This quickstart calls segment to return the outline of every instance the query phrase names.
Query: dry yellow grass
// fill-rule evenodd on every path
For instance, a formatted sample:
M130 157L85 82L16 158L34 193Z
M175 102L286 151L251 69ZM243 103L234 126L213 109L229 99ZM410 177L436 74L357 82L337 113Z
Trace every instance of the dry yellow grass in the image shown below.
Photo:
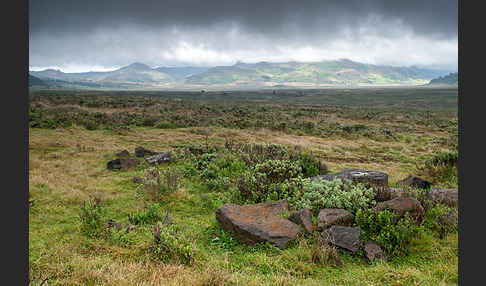
M422 269L408 265L401 268L384 263L370 268L354 266L346 266L337 272L330 272L325 276L318 278L297 277L285 268L274 274L253 274L246 271L236 272L229 271L230 259L214 258L192 267L159 263L146 259L131 260L133 253L121 247L98 244L78 244L79 229L75 222L77 206L95 194L101 196L103 201L108 203L127 198L127 194L120 190L119 186L126 178L106 170L107 157L125 148L133 154L135 146L144 146L154 150L167 151L174 145L190 143L204 143L207 132L211 143L222 144L227 137L239 142L273 143L305 147L321 155L329 168L335 171L345 167L355 167L372 170L379 170L389 173L389 182L394 182L410 174L402 166L407 164L395 161L373 162L359 162L354 151L363 146L371 146L396 148L411 158L429 152L427 148L420 152L400 142L377 142L366 139L350 140L339 138L321 138L309 136L298 136L265 130L255 131L212 128L208 131L204 128L166 129L135 128L120 134L110 131L89 131L82 128L73 127L68 129L47 130L43 129L29 129L29 176L30 196L37 200L36 205L30 212L30 247L31 263L39 273L48 273L55 285L322 285L324 280L336 285L449 285L451 280L457 279L457 249L444 248L433 257L428 257L437 261L450 257L441 264ZM284 263L286 259L295 259L284 255L280 257L259 256L254 259L256 264ZM191 195L183 189L171 196L174 203L191 199ZM343 159L343 161L326 161L326 156ZM297 259L295 263L302 266L305 273L306 266ZM428 278L427 275L444 279ZM374 278L368 280L371 274ZM354 160L346 162L350 158Z

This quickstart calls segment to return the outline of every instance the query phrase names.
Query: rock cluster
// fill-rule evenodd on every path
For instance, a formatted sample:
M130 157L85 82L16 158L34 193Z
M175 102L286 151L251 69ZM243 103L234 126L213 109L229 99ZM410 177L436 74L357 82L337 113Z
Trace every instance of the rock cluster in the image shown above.
M282 218L283 214L289 211L290 207L287 200L279 200L281 201L244 205L225 204L216 211L216 218L221 227L229 231L241 242L251 244L263 241L267 241L280 248L285 248L302 233L310 234L315 230L321 232L318 240L355 254L360 248L361 244L361 229L353 226L355 218L353 214L345 209L327 208L319 210L316 228L313 224L311 211L307 209L298 210L290 214L288 219ZM363 184L374 189L376 194L375 198L378 202L374 209L377 212L384 210L388 210L396 214L396 221L408 213L415 224L421 224L426 210L416 198L408 196L405 188L389 188L388 183L388 175L382 172L357 169L344 169L337 173L320 175L310 179L332 180L337 178ZM458 194L457 189L449 189L433 188L428 194L434 202L457 207L458 203ZM366 241L362 249L368 262L380 259L385 259L389 256L380 245L374 241ZM399 182L404 186L427 189L431 186L430 182L412 175ZM440 218L440 223L452 227L457 226L457 211L446 214Z

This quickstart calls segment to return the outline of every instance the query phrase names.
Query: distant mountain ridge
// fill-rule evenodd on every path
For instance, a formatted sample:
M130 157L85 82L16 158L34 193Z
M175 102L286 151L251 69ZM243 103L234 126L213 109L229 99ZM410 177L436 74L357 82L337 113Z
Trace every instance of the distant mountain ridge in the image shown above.
M458 86L458 74L456 71L455 73L451 73L447 75L440 77L432 79L429 83L429 85L449 85Z
M134 63L113 71L100 72L65 73L58 70L49 69L41 71L31 71L30 74L42 80L51 80L63 81L80 86L98 88L124 88L128 87L141 88L190 88L213 87L233 88L244 87L277 87L281 86L292 87L357 86L392 85L421 85L426 84L432 79L446 74L449 72L413 67L398 67L360 63L345 59L337 60L305 63L297 62L272 63L268 62L248 63L239 62L231 66L201 67L161 67L153 68L142 63Z

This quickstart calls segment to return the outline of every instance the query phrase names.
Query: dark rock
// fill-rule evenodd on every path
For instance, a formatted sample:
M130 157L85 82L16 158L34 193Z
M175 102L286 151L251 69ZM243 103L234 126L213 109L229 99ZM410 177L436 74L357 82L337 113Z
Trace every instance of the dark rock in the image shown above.
M390 189L391 197L390 199L395 199L393 198L401 197L406 195L406 189L402 188L388 188Z
M158 154L158 153L145 148L140 146L139 146L135 148L135 153L136 157L144 157L146 155L154 155Z
M115 155L118 157L129 157L130 155L129 151L125 150L123 150Z
M354 253L359 250L360 245L361 231L360 227L336 226L332 226L323 232L321 234L322 239L327 242L331 244L350 251Z
M318 215L318 223L317 230L320 231L324 230L334 225L349 226L353 224L354 220L354 215L348 211L344 209L327 208L325 209L321 209Z
M373 241L368 241L364 246L364 252L367 259L369 263L373 262L374 260L381 259L386 259L387 257L382 248L380 245Z
M162 153L151 156L146 158L145 160L150 164L158 163L167 162L171 160L171 152L166 152L168 153Z
M387 210L391 211L397 214L395 219L396 221L405 215L406 212L408 212L410 216L417 224L421 224L423 217L425 212L424 209L418 200L412 197L398 197L388 201L378 203L374 209L378 212L378 211Z
M138 159L132 158L118 158L113 160L112 160L107 163L107 168L111 170L114 169L126 169L137 166L140 162Z
M133 177L133 182L136 183L142 183L143 181L144 180L140 177L137 176Z
M372 171L353 168L347 168L340 171L341 172L317 176L311 178L312 180L319 179L331 181L338 178L342 180L349 180L355 183L361 183L368 187L373 188L376 194L375 200L379 201L383 201L391 199L391 194L389 190L388 183L388 174L378 171Z
M303 226L307 233L312 233L313 231L313 227L311 213L309 209L301 209L301 210L294 212L287 218L291 221L299 225Z
M430 189L432 183L415 175L410 175L404 179L397 182L397 185L408 186L413 188L426 189Z
M433 203L438 203L447 205L451 207L458 207L458 189L452 189L436 188L432 188L429 193L429 197L435 202Z
M241 206L227 203L220 207L216 212L216 218L222 228L232 233L236 239L245 244L253 244L264 241L267 241L280 248L284 248L302 232L300 228L297 224L278 216L289 210L289 204L287 200L282 200L274 202L268 202L257 204L245 205Z

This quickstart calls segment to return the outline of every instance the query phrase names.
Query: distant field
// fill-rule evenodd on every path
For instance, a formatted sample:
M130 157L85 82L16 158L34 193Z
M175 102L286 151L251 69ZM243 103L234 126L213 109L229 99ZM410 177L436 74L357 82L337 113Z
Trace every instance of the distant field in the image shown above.
M33 285L40 285L44 279L53 285L458 285L458 233L450 233L441 239L429 229L410 243L408 255L368 264L361 258L340 251L343 267L315 264L312 259L314 237L301 237L284 251L265 244L250 246L241 244L220 228L215 218L215 210L224 203L233 201L232 195L237 189L237 176L231 173L198 171L197 167L204 164L204 156L222 159L235 158L227 152L229 144L279 144L293 150L301 150L324 162L332 173L348 167L387 172L390 186L410 174L416 174L433 182L438 187L457 188L457 168L444 176L426 169L427 163L441 154L455 154L458 145L457 88L382 88L256 91L196 92L101 91L32 91L29 96L29 198L33 203L29 210L29 260ZM96 196L100 199L105 222L112 219L123 224L134 221L130 217L149 203L132 177L145 175L150 166L144 161L137 167L122 171L107 170L107 162L115 158L116 153L126 148L132 155L137 145L161 152L172 151L175 159L172 163L159 165L160 172L178 171L179 188L157 200L161 209L169 212L177 229L175 259L154 255L153 242L154 224L141 225L127 235L117 232L94 236L85 235L80 217L84 203ZM191 263L183 263L177 259L188 247L194 252ZM201 150L202 156L189 156L187 150ZM210 154L213 147L227 151ZM233 163L235 171L242 166Z
M295 103L302 104L318 104L357 107L361 106L370 107L402 108L416 110L444 110L449 111L457 110L457 104L458 88L452 88L415 87L405 88L401 87L375 88L344 89L332 88L315 90L311 89L284 89L249 91L207 91L203 92L185 91L72 91L55 91L51 90L30 92L34 95L45 95L50 94L54 95L119 96L141 96L168 99L181 99L199 102L214 102L218 103L247 102L291 104Z

